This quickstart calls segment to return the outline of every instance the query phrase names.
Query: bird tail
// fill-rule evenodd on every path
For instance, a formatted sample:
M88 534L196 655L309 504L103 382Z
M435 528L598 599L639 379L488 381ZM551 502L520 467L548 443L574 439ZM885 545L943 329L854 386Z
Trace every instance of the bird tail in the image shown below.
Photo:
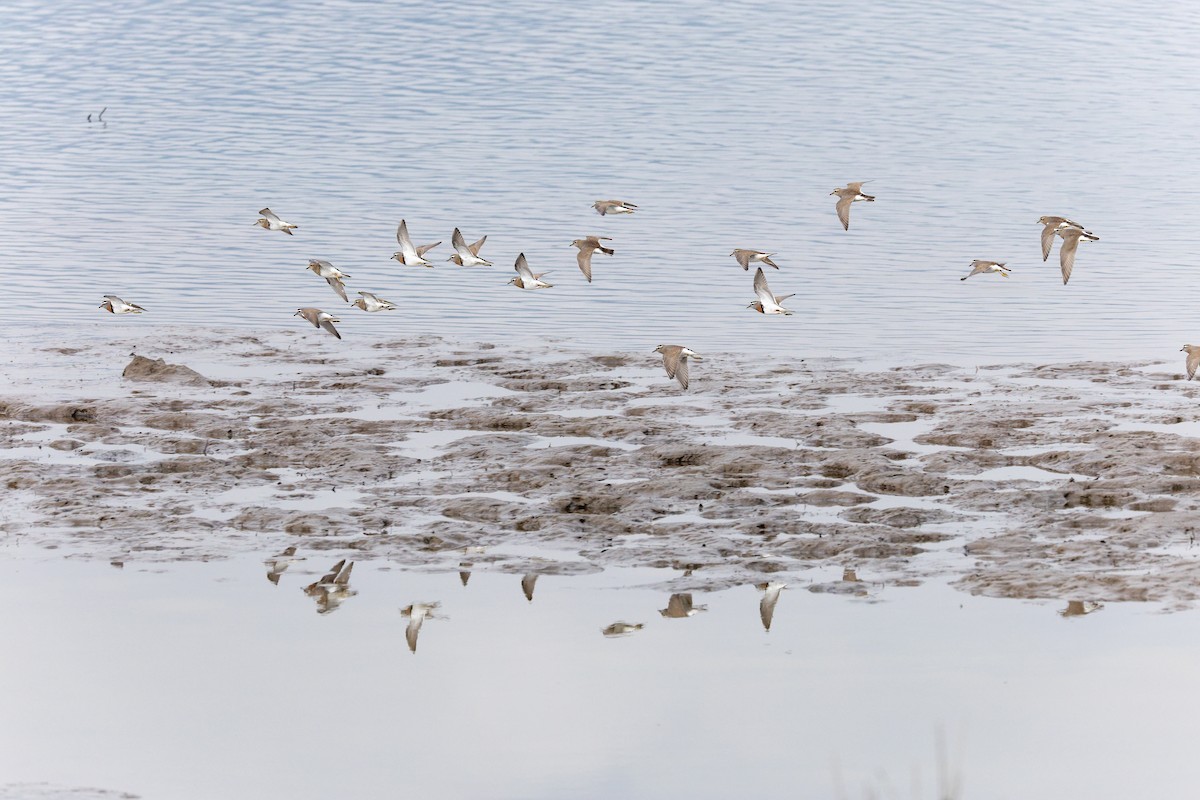
M603 253L607 255L614 255L615 250L611 248L600 247L599 250Z

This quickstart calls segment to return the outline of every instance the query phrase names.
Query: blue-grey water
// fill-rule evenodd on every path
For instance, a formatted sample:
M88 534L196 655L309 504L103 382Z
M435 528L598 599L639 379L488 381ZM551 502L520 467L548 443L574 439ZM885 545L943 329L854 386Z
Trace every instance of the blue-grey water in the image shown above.
M699 349L747 350L770 345L780 358L868 352L904 358L1046 358L1159 357L1200 336L1188 299L1200 280L1192 263L1200 167L1195 146L1200 8L1180 3L1145 9L1121 2L1043 4L920 2L794 4L717 2L568 4L96 2L72 8L15 0L0 9L0 209L8 313L65 338L94 324L186 323L246 327L305 325L289 315L301 304L340 310L347 345L418 332L516 343L551 336L591 347L640 349L675 340ZM765 318L749 310L751 279L727 255L736 246L776 251L782 270L769 276L775 294L795 293L791 318ZM1055 255L1041 263L1036 219L1043 214L1070 215L1102 237L1081 246L1071 284L1061 285ZM349 289L374 291L400 304L399 313L368 315L346 307L305 265L309 258L326 258L353 276ZM443 239L431 271L389 261L400 217L419 243ZM494 268L461 269L444 262L455 225L471 240L485 234ZM613 236L616 257L595 257L595 283L584 283L568 242L587 233ZM838 225L829 191L865 178L878 201L854 205L849 232ZM522 250L536 271L551 270L554 289L527 293L505 285ZM96 306L110 292L151 309L143 319L101 318ZM1008 261L1014 276L958 280L973 257ZM263 205L300 226L292 238L252 226ZM626 198L642 208L631 217L599 217L589 206L599 198ZM102 124L85 120L107 106Z

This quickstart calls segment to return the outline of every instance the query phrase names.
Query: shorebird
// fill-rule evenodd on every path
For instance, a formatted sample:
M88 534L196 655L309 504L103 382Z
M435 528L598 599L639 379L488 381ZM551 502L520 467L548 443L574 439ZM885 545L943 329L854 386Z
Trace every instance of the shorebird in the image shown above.
M780 296L773 295L767 283L763 270L760 266L756 271L753 284L758 299L747 306L763 314L789 315L793 312L782 307L781 303L795 294L791 294Z
M850 209L852 202L863 200L868 201L874 201L876 197L862 193L861 188L866 181L848 182L846 187L836 189L829 194L840 197L835 206L839 220L843 223L844 230L848 230Z
M317 581L304 587L305 594L315 599L318 606L318 613L323 614L336 610L344 600L358 594L349 587L350 576L354 563L342 559L334 565L332 569Z
M268 230L281 231L289 235L293 235L293 231L297 226L283 220L270 209L264 208L258 212L261 218L257 220L254 224Z
M116 296L108 295L103 296L104 302L98 308L106 310L114 314L133 314L142 313L146 310L137 304L129 303Z
M438 608L440 604L436 602L430 603L415 603L402 609L401 614L409 619L405 635L408 646L411 652L415 654L417 647L418 636L423 623L426 618L434 618L433 611Z
M607 637L614 637L626 635L634 631L644 629L644 623L628 623L621 621L617 621L602 629L602 634Z
M677 379L683 389L687 389L689 380L689 358L702 359L697 353L686 347L678 345L658 345L653 352L662 353L664 367L669 378Z
M393 254L392 258L407 266L421 266L432 268L433 264L423 258L425 253L441 244L441 241L416 247L409 236L405 220L401 220L397 230L397 240L400 246L401 250Z
M729 255L736 259L738 264L747 272L751 262L761 262L773 267L779 269L778 265L773 262L770 257L775 254L761 251L742 249L736 249Z
M314 259L308 262L308 269L326 280L330 287L345 301L349 302L345 289L343 280L352 277L342 272L328 261Z
M479 250L487 239L486 235L473 244L467 245L464 238L459 229L455 228L452 237L452 246L456 252L447 259L460 266L493 266L492 262L486 260L478 256Z
M975 259L970 265L972 270L968 275L959 279L964 281L977 274L996 273L1004 277L1008 277L1009 270L1004 263L985 260Z
M299 316L308 321L316 327L322 328L330 333L339 339L343 338L332 323L341 321L329 313L313 307L304 307L298 309L293 316Z
M788 584L781 582L758 583L757 588L764 592L763 596L760 601L760 618L765 630L769 632L772 622L775 608L782 590L786 588Z
M1100 238L1081 228L1066 226L1061 226L1055 231L1063 240L1059 253L1060 257L1060 267L1064 285L1069 281L1072 271L1077 249L1081 240L1096 241Z
M1076 601L1067 601L1067 607L1057 612L1062 617L1086 616L1099 610L1103 609L1104 605L1098 602Z
M617 214L629 214L634 212L639 207L634 204L628 202L617 200L598 200L592 205L600 215Z
M532 602L536 583L539 577L537 573L528 573L523 576L521 582L521 587L524 595L528 602Z
M290 546L281 553L266 560L263 564L268 567L267 578L273 584L278 585L281 576L288 568L292 564L296 561L295 557L297 550L296 546Z
M667 608L660 610L661 615L668 618L686 618L708 609L705 605L694 606L691 593L682 593L669 596Z
M357 293L361 296L353 302L352 305L364 311L371 312L375 312L387 310L396 310L397 307L391 302L380 298L373 293L361 291Z
M554 285L545 282L540 279L550 272L534 274L531 270L523 253L517 256L514 268L519 275L508 282L522 289L531 289L550 288Z
M580 270L590 284L592 280L591 261L593 253L597 250L609 256L613 255L615 251L602 245L600 241L611 241L611 237L589 236L585 238L573 240L570 245L578 248L577 262Z
M1186 364L1187 381L1192 380L1200 363L1200 346L1196 346L1185 344L1180 351L1188 353Z
M1043 262L1047 260L1052 248L1055 235L1060 227L1074 227L1083 230L1083 226L1067 218L1056 216L1043 216L1039 218L1038 223L1044 226L1041 235L1041 244L1043 256Z

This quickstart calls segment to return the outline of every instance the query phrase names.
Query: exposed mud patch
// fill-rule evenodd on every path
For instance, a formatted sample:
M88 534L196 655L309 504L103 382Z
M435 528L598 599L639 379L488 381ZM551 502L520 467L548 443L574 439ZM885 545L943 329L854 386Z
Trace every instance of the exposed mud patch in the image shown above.
M137 356L120 372L129 345L102 343L41 351L0 396L0 484L9 493L0 518L3 536L90 557L118 560L205 559L296 544L302 550L346 550L419 568L472 563L498 569L549 573L617 565L682 565L689 587L714 588L831 567L868 570L875 581L911 585L936 575L950 577L964 590L1001 596L1163 600L1184 605L1200 598L1200 575L1192 531L1200 504L1200 445L1193 437L1197 388L1128 364L1017 365L973 371L942 364L869 371L852 361L810 359L793 366L757 366L753 360L713 353L694 369L690 392L667 380L654 356L580 353L553 347L512 356L503 348L455 345L428 336L380 344L367 357L341 358L290 333L230 339L187 331L139 343L197 367ZM862 593L861 583L825 585L820 591ZM512 551L536 549L536 570Z

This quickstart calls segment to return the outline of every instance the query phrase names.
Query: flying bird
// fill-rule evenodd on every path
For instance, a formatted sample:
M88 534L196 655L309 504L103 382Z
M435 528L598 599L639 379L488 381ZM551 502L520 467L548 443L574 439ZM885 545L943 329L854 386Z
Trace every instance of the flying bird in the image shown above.
M308 262L308 269L326 280L329 285L344 301L349 302L345 289L343 281L351 276L342 272L328 261L314 259Z
M336 610L344 600L357 594L349 585L350 576L354 563L342 559L333 566L329 572L316 581L304 588L305 594L316 599L319 614L325 614Z
M273 584L278 585L281 575L296 561L295 557L297 550L296 546L290 546L279 554L267 559L263 564L268 567L267 578Z
M519 275L508 282L522 289L532 289L551 288L552 284L546 283L540 279L550 272L534 274L531 270L523 253L517 256L514 268Z
M738 264L747 272L751 262L761 262L773 267L779 269L778 265L771 260L771 256L775 254L761 251L745 249L736 249L729 255L735 258Z
M406 221L402 219L397 230L397 240L401 249L393 254L392 258L407 266L421 266L432 268L433 264L423 258L425 253L441 244L440 241L430 244L423 245L418 247L414 246L407 230Z
M639 207L634 204L628 202L617 200L598 200L592 205L600 215L619 214L629 214L634 212Z
M1200 346L1196 346L1185 344L1180 351L1188 353L1186 364L1187 381L1192 380L1200 363Z
M456 252L447 259L460 266L493 266L492 262L482 258L477 254L487 238L486 235L473 244L467 245L463 236L459 229L455 228L452 237L452 247Z
M440 604L436 602L430 603L415 603L402 609L401 614L409 620L405 633L406 641L411 652L415 654L417 647L418 636L423 623L426 618L434 618L434 610L438 608Z
M1041 235L1041 245L1043 256L1043 261L1047 260L1052 249L1055 236L1059 228L1066 227L1074 227L1083 230L1084 226L1067 218L1056 216L1043 216L1039 218L1038 223L1044 226Z
M760 618L765 630L769 632L773 619L775 608L782 590L786 588L788 584L781 582L770 582L756 585L764 593L760 601Z
M1061 226L1056 231L1057 235L1064 239L1059 251L1061 272L1064 285L1068 282L1071 275L1077 250L1081 240L1098 241L1099 237L1081 228L1066 226Z
M97 307L106 310L114 314L135 314L142 313L146 310L139 305L127 302L116 296L106 294L103 298L104 302Z
M686 347L678 345L660 345L655 348L655 352L662 354L664 368L668 377L678 380L682 388L687 390L689 381L689 358L702 359L697 353Z
M616 637L626 635L634 631L644 629L644 623L628 623L621 621L613 623L602 629L602 634L606 637Z
M964 281L977 274L996 273L1004 277L1008 277L1009 270L1004 263L985 260L975 259L970 265L972 270L968 275L959 279Z
M304 307L298 309L293 316L299 316L311 323L314 327L318 327L322 328L339 339L343 338L332 323L341 321L329 313L313 307Z
M835 207L839 219L842 223L845 230L848 230L850 209L851 204L856 201L874 201L876 197L862 193L861 188L865 181L847 183L846 187L836 189L829 194L839 196Z
M753 284L754 290L758 298L747 306L763 314L789 315L793 312L782 307L781 303L795 294L791 294L780 296L773 295L767 283L763 270L760 266L756 271Z
M588 236L584 238L573 240L570 245L578 248L577 261L580 270L590 284L592 280L591 261L593 253L597 250L609 256L613 255L615 251L602 245L602 240L611 242L611 237Z
M261 218L257 220L254 224L268 230L277 231L281 231L289 235L293 235L293 231L297 226L283 220L267 207L258 212Z
M708 609L705 605L694 605L692 594L688 593L676 593L669 597L667 608L659 610L661 615L668 618L686 618Z
M371 312L377 312L387 310L396 310L397 307L391 302L378 297L373 293L361 291L357 293L361 296L353 302L352 305L364 311Z

